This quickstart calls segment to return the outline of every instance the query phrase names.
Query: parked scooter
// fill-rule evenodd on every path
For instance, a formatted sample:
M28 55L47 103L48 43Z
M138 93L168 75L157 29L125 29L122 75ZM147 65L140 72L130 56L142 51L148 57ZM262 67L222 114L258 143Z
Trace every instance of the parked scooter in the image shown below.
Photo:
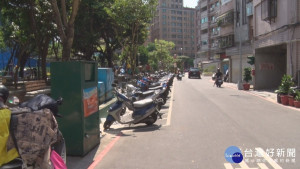
M148 98L141 100L133 102L125 95L121 93L116 89L116 85L114 83L113 86L115 90L115 94L117 98L117 102L109 108L107 116L103 126L104 130L108 130L113 123L113 122L117 121L121 124L133 124L144 123L148 125L152 125L156 122L158 117L161 118L161 114L159 112L158 108L158 104L163 102L163 101L159 96L158 94L152 97L153 98ZM126 111L126 106L127 108L133 111L132 116L132 120L126 121L122 121L121 118L125 113Z
M6 169L29 168L27 167L36 168L45 168L43 169L58 168L57 164L60 164L59 168L66 168L66 149L65 142L63 136L59 130L55 120L54 116L61 117L58 113L58 105L62 104L62 98L55 100L50 97L46 95L38 95L32 99L27 102L25 102L16 107L11 108L10 133L12 138L12 142L8 143L15 147L18 151L19 157L7 163L0 166L0 169ZM42 121L35 126L35 130L27 129L20 129L20 122L23 125L27 125L27 124L32 122L26 120L32 117L38 119ZM9 103L14 105L18 104L18 98L14 96L9 99ZM32 147L30 142L32 142L32 145L36 144L40 141L44 142L36 146ZM47 133L47 129L49 131L53 129L51 134ZM24 131L25 132L33 132L31 133L20 133ZM30 129L30 125L34 125L35 124L28 124Z

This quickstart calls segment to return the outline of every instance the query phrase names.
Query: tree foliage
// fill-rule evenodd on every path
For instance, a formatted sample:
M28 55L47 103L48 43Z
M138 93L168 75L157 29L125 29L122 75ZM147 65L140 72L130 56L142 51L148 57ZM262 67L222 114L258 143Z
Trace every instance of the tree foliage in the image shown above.
M136 61L138 50L138 46L144 43L148 33L147 29L152 18L152 13L157 5L157 0L115 0L114 4L110 7L105 9L109 16L114 20L116 24L113 28L117 36L119 42L123 50L124 54L124 60L129 63L131 68L135 71Z
M148 45L148 50L150 49L153 51L149 52L149 62L152 68L153 67L155 70L160 69L164 69L168 68L173 65L174 61L172 60L174 60L170 53L171 49L175 47L175 45L173 42L162 40L155 40L154 47L155 45L154 49L152 44L151 43L149 47Z

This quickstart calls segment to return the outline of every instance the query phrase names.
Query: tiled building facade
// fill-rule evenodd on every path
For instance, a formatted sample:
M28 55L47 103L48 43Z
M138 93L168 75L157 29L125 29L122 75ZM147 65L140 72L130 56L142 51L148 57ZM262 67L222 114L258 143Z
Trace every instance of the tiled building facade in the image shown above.
M196 16L195 9L191 8L187 8L183 7L183 0L159 0L159 3L153 19L152 24L150 28L150 40L152 43L156 39L160 39L174 42L175 46L171 53L173 55L178 55L176 56L184 55L193 58L195 57L196 49L196 29L195 18Z

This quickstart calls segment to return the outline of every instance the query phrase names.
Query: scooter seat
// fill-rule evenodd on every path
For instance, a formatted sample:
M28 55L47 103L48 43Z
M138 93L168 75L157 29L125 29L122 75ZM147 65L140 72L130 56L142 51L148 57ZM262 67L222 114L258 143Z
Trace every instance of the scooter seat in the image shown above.
M160 86L160 83L159 82L155 82L155 83L150 84L150 87L155 87Z
M146 91L141 93L143 94L141 95L145 96L150 95L154 93L154 91Z
M152 98L148 98L146 99L140 100L133 103L133 106L136 108L140 108L150 104L153 102Z
M158 86L156 87L150 88L147 90L157 90L162 89L162 86Z

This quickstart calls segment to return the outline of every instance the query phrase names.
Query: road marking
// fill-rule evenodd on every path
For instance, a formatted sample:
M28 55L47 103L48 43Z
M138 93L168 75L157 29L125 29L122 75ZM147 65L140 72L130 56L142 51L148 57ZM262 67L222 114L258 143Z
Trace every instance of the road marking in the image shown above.
M261 148L255 148L260 154L261 155L262 155L264 159L266 159L269 163L274 169L281 169L283 168L279 166L266 152L263 152L265 151Z
M224 163L225 168L228 169L234 169L230 163Z
M263 163L257 163L260 168L263 169L270 169Z
M235 168L238 169L259 169L257 168L251 168L243 161L240 163L238 164L242 167L240 168Z
M120 138L122 134L123 133L119 133L114 140L110 142L108 146L97 156L93 162L88 168L89 169L93 169L101 162L103 158L110 150L114 145Z
M173 85L171 92L172 90L170 101L168 113L167 121L166 125L163 126L170 126L171 122L172 109L173 101L173 97L175 88Z

